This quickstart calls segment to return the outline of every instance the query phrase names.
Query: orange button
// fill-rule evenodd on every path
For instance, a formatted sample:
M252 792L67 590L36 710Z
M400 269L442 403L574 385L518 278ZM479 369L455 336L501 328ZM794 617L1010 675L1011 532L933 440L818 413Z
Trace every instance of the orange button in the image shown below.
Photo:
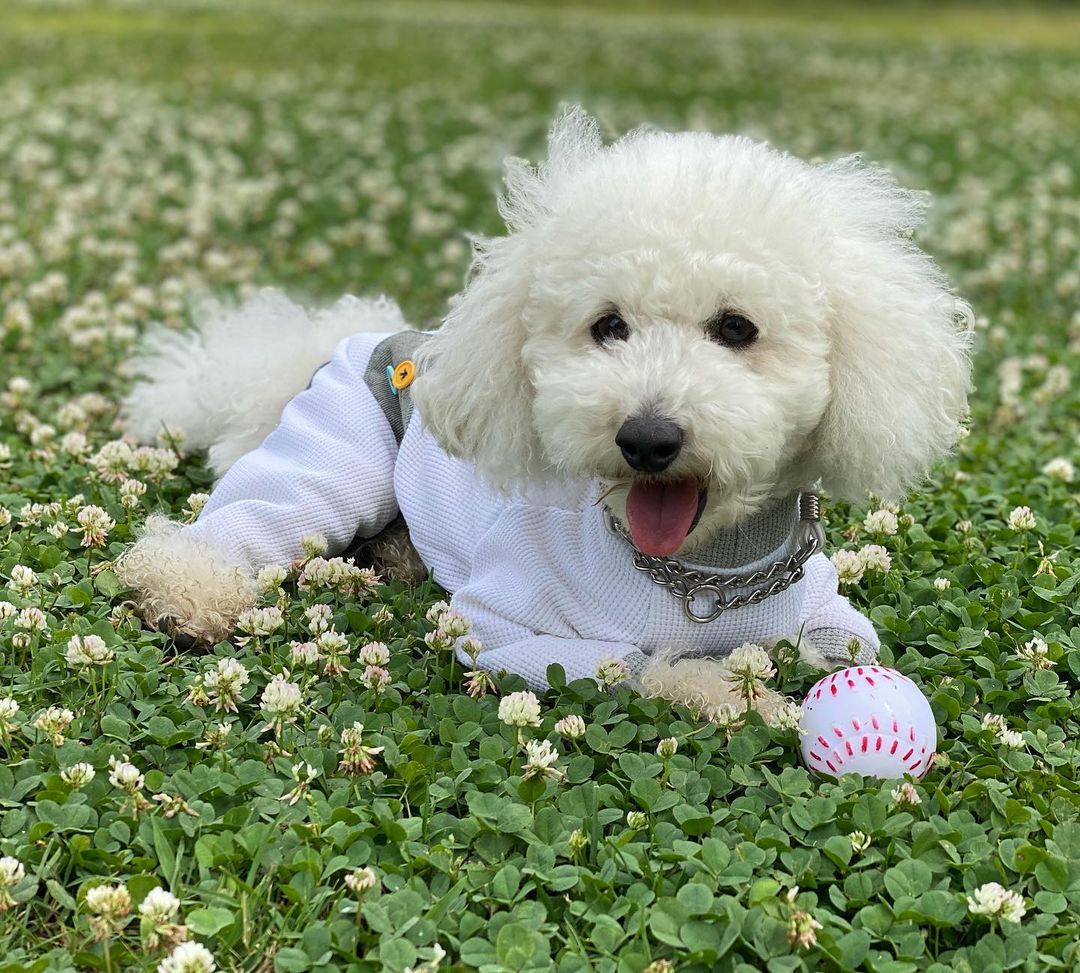
M391 376L391 384L395 390L400 390L408 387L412 382L415 376L415 366L412 360L404 360L396 365Z

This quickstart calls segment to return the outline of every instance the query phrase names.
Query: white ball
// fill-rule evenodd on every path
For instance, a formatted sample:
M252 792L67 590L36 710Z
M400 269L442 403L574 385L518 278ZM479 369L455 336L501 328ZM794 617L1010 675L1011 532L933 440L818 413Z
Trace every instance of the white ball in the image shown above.
M871 665L847 668L824 677L811 687L802 705L800 745L804 763L811 771L831 776L853 772L886 779L900 778L908 773L919 779L926 774L933 762L937 741L937 728L929 702L912 680L892 668Z

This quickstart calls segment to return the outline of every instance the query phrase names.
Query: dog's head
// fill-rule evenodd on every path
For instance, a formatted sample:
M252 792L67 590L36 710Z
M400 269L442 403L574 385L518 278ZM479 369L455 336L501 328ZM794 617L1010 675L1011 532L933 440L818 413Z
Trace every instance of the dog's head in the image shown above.
M471 459L490 480L502 484L539 477L590 477L607 481L609 505L628 522L638 548L652 554L684 553L759 507L766 498L820 481L832 495L898 497L956 440L968 389L966 306L954 299L931 260L910 242L908 232L921 221L922 201L854 158L813 166L747 138L637 131L604 148L596 124L578 109L562 113L551 132L549 160L536 169L511 159L501 210L510 233L478 244L473 277L424 351L414 391L425 423L449 453Z

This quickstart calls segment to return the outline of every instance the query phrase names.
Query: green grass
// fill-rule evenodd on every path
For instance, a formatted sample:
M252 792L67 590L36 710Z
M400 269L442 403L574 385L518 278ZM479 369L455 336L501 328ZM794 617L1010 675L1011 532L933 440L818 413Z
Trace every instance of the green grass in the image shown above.
M1080 203L1075 12L1029 7L974 16L964 6L898 11L840 8L832 22L815 22L803 6L757 8L750 22L694 4L554 15L527 5L146 4L5 4L0 17L0 598L19 613L0 620L0 694L20 707L0 728L0 852L26 869L0 914L0 970L155 970L164 955L133 912L105 931L85 900L94 885L125 883L136 907L154 885L176 893L188 931L229 971L399 971L431 962L436 942L448 952L442 970L545 970L635 973L665 957L679 970L1039 971L1080 966L1080 784L1078 778L1077 484L1042 472L1052 458L1077 458L1080 408ZM465 232L498 230L493 194L503 154L538 155L548 120L561 99L581 99L613 135L641 122L750 132L807 157L862 150L938 198L924 241L980 314L971 436L903 508L889 573L868 575L851 594L883 634L883 659L915 677L934 704L945 761L916 787L922 803L898 807L889 784L856 778L816 781L800 768L794 735L759 723L723 730L668 704L576 683L545 695L539 737L560 747L564 782L523 782L516 733L497 719L498 697L469 698L449 660L424 646L425 612L439 593L386 586L360 597L283 585L284 626L268 637L186 657L132 618L111 565L153 510L183 518L188 496L211 485L199 455L128 457L125 474L148 487L129 509L100 459L127 381L118 366L150 321L184 324L188 296L209 291L232 296L269 282L321 300L347 291L393 293L416 322L435 322L466 270ZM306 608L325 603L353 651L375 638L389 645L391 685L378 694L362 686L358 660L337 678L291 663L288 642L307 638ZM191 692L198 676L228 657L250 672L233 714ZM267 733L260 694L286 668L306 701L295 723ZM1019 924L970 915L966 896L990 881L1022 894L1028 911ZM866 505L829 507L831 547L867 544ZM357 721L378 754L370 774L339 769L343 731ZM105 641L113 660L82 673L65 661L70 638L92 634ZM115 522L102 547L83 547L77 513L96 504ZM126 757L145 775L136 798L111 783L109 761ZM59 743L34 724L49 706L67 707L74 717ZM822 924L807 950L787 942L798 909ZM358 902L344 876L368 865L380 882ZM798 697L814 674L786 663L778 686ZM571 743L552 729L569 712L585 717L587 734ZM1017 506L1031 506L1037 527L1017 533L1006 522ZM93 765L95 779L79 787L59 775L79 761ZM1048 645L1045 667L1020 654L1037 637ZM1022 736L1008 748L987 714ZM677 755L656 757L658 740L674 736ZM23 629L36 607L48 628Z

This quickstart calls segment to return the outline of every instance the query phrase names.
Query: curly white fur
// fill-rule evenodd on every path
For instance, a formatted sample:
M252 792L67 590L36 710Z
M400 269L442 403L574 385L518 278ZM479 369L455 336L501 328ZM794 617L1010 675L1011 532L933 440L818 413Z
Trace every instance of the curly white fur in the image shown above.
M186 448L209 451L209 464L218 478L241 456L256 448L275 427L287 402L309 382L314 372L329 359L340 339L352 334L402 331L409 327L396 303L385 297L366 299L346 296L327 309L306 310L275 290L263 290L237 308L209 302L195 309L195 327L182 332L159 326L146 334L130 369L140 378L123 402L122 416L126 429L141 442L153 443L163 430L182 431Z
M677 554L690 553L727 525L740 523L767 501L819 480L836 497L899 496L954 443L966 408L970 309L951 295L940 272L909 238L923 217L924 199L854 157L814 166L744 137L638 130L605 147L595 122L575 107L561 114L551 132L549 159L537 167L510 159L500 210L510 232L478 242L472 275L435 336L419 352L412 393L424 422L446 452L470 460L493 484L599 478L610 487L606 502L622 517L633 477L615 438L625 419L648 412L675 422L684 433L683 449L664 477L696 479L709 487L704 512ZM155 331L136 366L144 378L124 404L130 430L147 440L164 426L183 429L193 447L208 447L218 474L275 426L284 403L304 386L341 336L363 330L399 331L404 324L394 304L347 299L298 329L292 302L268 293L236 311L211 314L191 334ZM189 550L158 520L122 564L122 577L138 589L151 617L178 616L189 631L221 632L252 593L249 579L210 551ZM651 660L641 679L644 690L714 710L732 700L722 668L715 662L662 655ZM705 325L726 311L744 315L760 329L754 344L736 349L711 340ZM615 309L629 326L627 340L596 343L592 323Z
M151 624L170 623L179 631L205 642L215 642L228 637L239 614L255 604L258 592L255 577L248 567L232 563L217 549L184 533L181 525L160 516L151 516L138 542L117 560L116 573L123 583L134 590L139 614Z

